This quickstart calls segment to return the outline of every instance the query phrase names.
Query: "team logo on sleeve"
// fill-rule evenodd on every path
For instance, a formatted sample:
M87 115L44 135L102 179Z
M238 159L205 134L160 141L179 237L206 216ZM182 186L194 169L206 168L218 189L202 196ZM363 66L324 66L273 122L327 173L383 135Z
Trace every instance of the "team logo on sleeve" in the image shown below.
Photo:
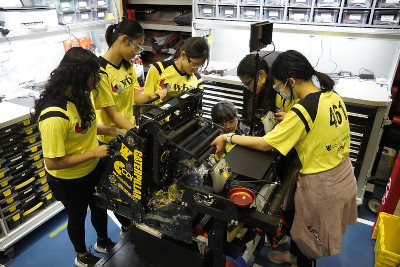
M80 127L79 123L76 123L75 128L75 132L78 133L86 134L88 129L86 128L84 128Z

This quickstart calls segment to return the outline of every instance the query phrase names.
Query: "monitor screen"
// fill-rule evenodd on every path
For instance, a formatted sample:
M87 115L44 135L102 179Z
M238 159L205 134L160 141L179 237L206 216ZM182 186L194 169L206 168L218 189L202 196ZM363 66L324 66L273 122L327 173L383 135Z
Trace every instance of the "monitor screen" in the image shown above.
M267 21L263 22L255 23L251 24L250 43L250 52L257 51L258 51L263 48L272 43L272 39L273 23L268 22L270 21Z

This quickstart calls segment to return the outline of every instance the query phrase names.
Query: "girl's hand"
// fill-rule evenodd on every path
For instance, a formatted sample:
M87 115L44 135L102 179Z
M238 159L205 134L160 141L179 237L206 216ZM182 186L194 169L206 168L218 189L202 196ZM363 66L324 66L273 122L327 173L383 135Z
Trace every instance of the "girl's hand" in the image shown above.
M211 146L215 145L217 147L216 152L216 154L221 155L225 152L225 148L227 136L228 135L224 134L219 136L210 144Z
M273 113L277 121L281 122L284 118L286 114L285 112L276 112L278 113Z
M110 153L109 149L109 145L102 145L100 146L99 146L93 150L94 152L95 159L96 158L102 158L108 156Z
M166 89L162 89L160 90L155 91L155 95L158 96L160 96L160 99L166 98L164 97L166 96L168 92Z

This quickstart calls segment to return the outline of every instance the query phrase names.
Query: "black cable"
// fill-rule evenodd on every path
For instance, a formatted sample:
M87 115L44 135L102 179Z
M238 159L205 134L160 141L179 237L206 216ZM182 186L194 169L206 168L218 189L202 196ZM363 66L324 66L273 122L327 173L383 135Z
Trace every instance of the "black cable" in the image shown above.
M320 45L322 50L320 55L315 66L312 68L316 68L317 67L322 56L324 51L323 46L323 39L321 36L321 40Z
M271 41L271 43L273 46L273 50L269 53L265 55L262 57L260 58L263 59L274 52L275 52L275 46L273 41Z

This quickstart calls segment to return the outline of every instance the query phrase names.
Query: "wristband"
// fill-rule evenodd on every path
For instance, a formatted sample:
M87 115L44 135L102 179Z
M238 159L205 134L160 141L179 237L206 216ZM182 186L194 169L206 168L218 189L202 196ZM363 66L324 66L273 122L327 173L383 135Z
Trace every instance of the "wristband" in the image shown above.
M232 142L232 138L234 134L235 136L235 133L231 133L227 134L227 143L231 145L234 144Z

